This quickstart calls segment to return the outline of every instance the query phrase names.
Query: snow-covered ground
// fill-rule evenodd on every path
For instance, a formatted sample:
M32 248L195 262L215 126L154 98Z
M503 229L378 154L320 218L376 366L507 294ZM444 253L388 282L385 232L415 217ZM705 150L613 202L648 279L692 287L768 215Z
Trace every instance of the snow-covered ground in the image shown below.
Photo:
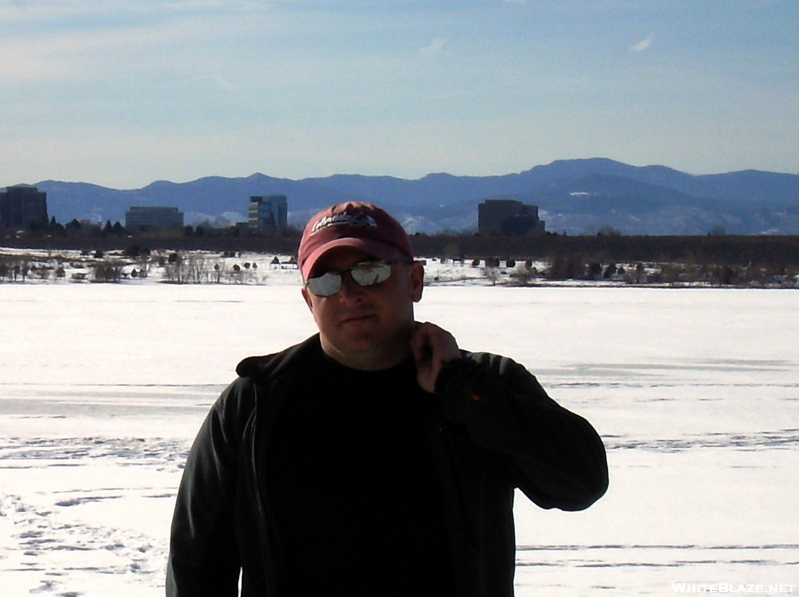
M669 595L699 589L799 592L799 301L794 291L625 288L506 288L463 282L430 286L417 309L418 319L434 321L452 331L464 348L504 353L526 364L559 403L589 418L606 440L611 468L611 487L605 498L583 513L544 512L519 497L516 508L518 544L517 596ZM77 284L62 280L0 285L0 596L32 595L146 597L162 595L171 509L186 452L207 409L229 380L240 357L274 351L314 333L313 323L300 297L297 270L259 264L260 284L172 285L130 280L120 284Z

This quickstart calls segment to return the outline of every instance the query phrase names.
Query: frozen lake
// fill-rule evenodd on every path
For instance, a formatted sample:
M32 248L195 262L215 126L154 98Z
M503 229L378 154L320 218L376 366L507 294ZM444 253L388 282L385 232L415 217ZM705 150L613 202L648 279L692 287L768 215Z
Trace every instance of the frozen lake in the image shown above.
M603 499L585 513L544 512L520 498L516 508L518 544L517 596L670 595L705 588L731 592L799 593L799 295L795 291L765 290L617 288L526 288L439 286L428 288L416 316L452 330L463 348L503 353L527 364L555 400L590 419L606 441L611 469L611 489ZM0 595L12 597L33 594L68 596L162 596L169 523L182 463L200 422L242 357L281 349L316 331L295 284L178 286L150 284L0 284Z

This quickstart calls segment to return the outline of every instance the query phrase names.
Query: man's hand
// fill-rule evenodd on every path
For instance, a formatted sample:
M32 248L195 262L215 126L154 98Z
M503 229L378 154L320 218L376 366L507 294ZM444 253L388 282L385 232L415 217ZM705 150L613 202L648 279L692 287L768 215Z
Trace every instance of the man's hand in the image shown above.
M420 386L428 392L433 393L435 389L435 384L442 367L445 362L456 359L461 356L456 340L451 334L434 324L428 322L417 324L410 341L410 346L416 362L417 370L417 378Z

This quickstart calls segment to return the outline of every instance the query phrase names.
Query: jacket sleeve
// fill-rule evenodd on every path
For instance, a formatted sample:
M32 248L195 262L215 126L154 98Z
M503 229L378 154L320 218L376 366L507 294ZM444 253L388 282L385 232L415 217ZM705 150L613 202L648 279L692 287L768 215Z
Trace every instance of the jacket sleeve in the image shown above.
M604 446L596 431L586 420L560 406L547 395L536 379L526 368L510 359L486 353L464 353L465 358L448 361L436 382L436 394L443 400L444 417L454 424L464 426L473 442L494 455L509 468L513 485L521 489L529 499L544 508L558 508L564 510L579 510L587 508L604 494L608 486L608 469Z
M166 597L225 597L238 595L238 583L240 568L232 517L236 484L235 476L242 433L254 400L251 392L246 391L247 380L239 379L225 390L210 411L201 427L190 451L179 489L172 523L166 583Z

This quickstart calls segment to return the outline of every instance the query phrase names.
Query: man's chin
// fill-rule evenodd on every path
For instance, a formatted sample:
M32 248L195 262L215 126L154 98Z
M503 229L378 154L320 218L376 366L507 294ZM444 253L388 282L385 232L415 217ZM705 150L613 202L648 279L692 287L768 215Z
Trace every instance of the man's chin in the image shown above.
M336 343L329 343L325 349L328 354L340 363L357 369L374 370L389 368L401 362L410 352L409 344L405 343L381 341L371 334L352 334L345 338L340 338Z

